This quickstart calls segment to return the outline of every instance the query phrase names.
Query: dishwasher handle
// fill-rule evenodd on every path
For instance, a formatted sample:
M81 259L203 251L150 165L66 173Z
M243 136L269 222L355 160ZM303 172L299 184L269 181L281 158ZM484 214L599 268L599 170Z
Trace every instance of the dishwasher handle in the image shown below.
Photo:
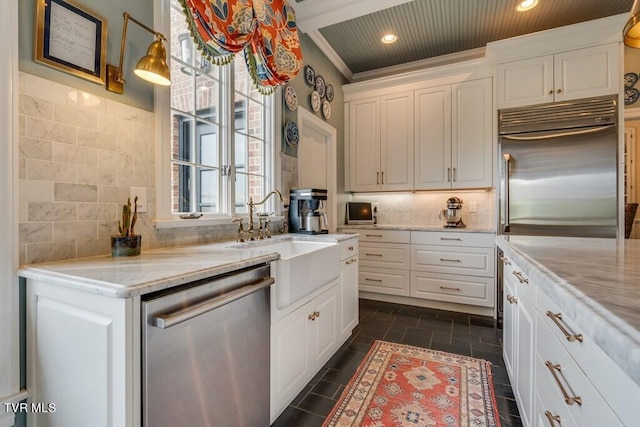
M226 294L214 298L197 305L193 306L174 312L166 314L161 314L153 317L151 322L156 328L165 329L203 314L232 302L270 286L276 281L273 277L268 277L257 283L245 286Z

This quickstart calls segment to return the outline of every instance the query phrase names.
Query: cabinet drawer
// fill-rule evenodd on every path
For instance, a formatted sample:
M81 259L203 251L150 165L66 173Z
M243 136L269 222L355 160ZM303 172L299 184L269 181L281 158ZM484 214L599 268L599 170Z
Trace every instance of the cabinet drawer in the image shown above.
M494 277L494 248L468 248L464 247L454 248L448 248L440 246L412 245L411 262L411 270L424 271L439 273L443 273L489 277Z
M408 296L410 287L409 272L404 270L382 269L361 267L359 271L359 290L386 294L397 295L401 295Z
M491 233L452 232L438 232L416 231L411 231L411 243L415 244L434 245L453 246L480 247L494 248L495 244L495 235Z
M359 242L373 242L396 243L410 243L410 231L400 230L389 230L367 229L349 229L344 232L354 232L359 233Z
M536 392L536 402L533 414L533 426L574 427L578 427L569 413L568 408L556 387L551 376L541 372L545 375L537 375ZM538 355L535 362L538 370L547 369L541 358ZM553 425L551 422L550 417L553 417Z
M353 238L355 239L351 239L344 241L340 242L340 260L344 260L353 256L358 255L358 238Z
M466 276L457 276L446 274L411 272L411 296L419 298L474 305L489 307L494 306L494 282L493 278L476 277Z
M637 413L635 408L640 400L640 386L631 380L626 373L587 335L582 330L565 311L560 309L542 290L538 290L536 297L539 325L539 329L546 327L550 334L554 336L567 353L577 362L584 372L588 372L588 376L590 381L625 425L632 425L637 422ZM569 336L579 335L583 341L576 339L568 340L560 326L565 329ZM557 325L552 318L552 316L560 314L561 320L556 317ZM588 321L598 322L603 320L595 318Z
M538 327L536 349L538 355L536 371L538 378L545 376L552 381L554 393L553 398L565 403L571 416L579 426L623 426L620 421L598 392L593 386L578 365L572 358L546 324L539 311L536 319ZM562 390L571 398L579 398L581 403L569 404L565 402L565 397Z
M400 269L408 269L410 260L409 251L409 245L400 244L372 243L359 243L359 256L362 266L377 267L382 267Z

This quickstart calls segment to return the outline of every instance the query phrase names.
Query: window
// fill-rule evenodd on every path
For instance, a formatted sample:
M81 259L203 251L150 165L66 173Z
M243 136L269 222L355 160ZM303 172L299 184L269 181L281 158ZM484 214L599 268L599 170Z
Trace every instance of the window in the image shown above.
M250 197L259 202L272 187L273 143L273 118L272 97L261 95L254 86L246 68L243 55L238 53L234 61L224 67L213 65L201 56L190 35L180 3L176 0L157 0L169 13L169 20L163 27L169 40L171 78L170 95L156 97L159 126L159 149L163 151L161 168L163 176L159 180L158 218L169 218L182 213L201 212L209 216L230 216L247 213L247 203Z

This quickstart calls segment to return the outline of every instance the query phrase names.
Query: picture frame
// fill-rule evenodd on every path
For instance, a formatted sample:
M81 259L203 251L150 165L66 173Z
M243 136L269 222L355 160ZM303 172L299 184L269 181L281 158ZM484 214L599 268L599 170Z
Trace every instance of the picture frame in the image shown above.
M99 15L70 0L37 0L36 16L35 61L99 84L105 84L106 78L106 62L107 20Z

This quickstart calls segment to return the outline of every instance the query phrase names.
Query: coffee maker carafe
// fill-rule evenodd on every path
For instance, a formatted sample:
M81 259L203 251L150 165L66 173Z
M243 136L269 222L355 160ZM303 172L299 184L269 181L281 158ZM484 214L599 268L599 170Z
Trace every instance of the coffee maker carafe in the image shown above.
M324 203L327 199L327 190L321 189L307 188L309 189L294 189L290 190L290 202L288 218L289 226L289 232L293 233L312 234L324 234L328 233L327 219L325 213L320 210L324 208Z
M461 211L463 202L460 198L456 197L452 197L447 200L447 209L443 210L439 213L439 218L446 222L443 228L462 228L466 227L462 220L461 215Z

